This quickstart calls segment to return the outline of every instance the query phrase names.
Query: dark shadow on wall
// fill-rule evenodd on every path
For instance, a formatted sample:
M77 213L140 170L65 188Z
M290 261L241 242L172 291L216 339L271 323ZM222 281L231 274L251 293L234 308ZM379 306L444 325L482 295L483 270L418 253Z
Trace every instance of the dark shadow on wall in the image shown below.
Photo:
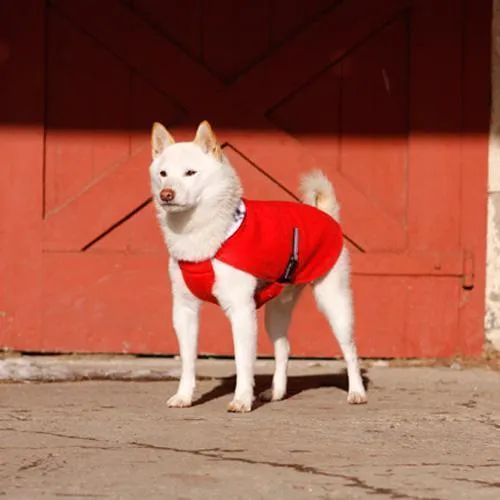
M40 1L34 9L21 9L19 0L5 0L0 7L0 128L44 126L50 131L79 131L93 133L148 133L154 120L171 127L193 130L203 118L211 121L217 130L282 131L297 137L350 137L390 138L407 136L409 131L427 134L485 134L489 123L490 36L491 12L481 3L463 0L461 9L454 25L445 22L446 11L437 8L435 16L443 16L442 29L430 34L416 32L415 20L420 14L418 2L402 0L378 19L377 12L391 2L382 2L379 9L370 8L371 24L358 28L359 16L349 15L353 0L315 2L322 7L305 9L303 1L286 2L286 10L280 9L280 1L261 2L247 12L229 11L210 19L196 10L163 6L149 12L144 1L98 2L102 17L121 14L102 29L89 8L68 7L72 2ZM203 51L181 41L180 21L203 30ZM253 15L259 20L261 31L253 29L252 36L240 37ZM213 23L230 28L223 44ZM136 29L145 36L128 44L129 29ZM339 31L334 33L324 28L329 15ZM349 30L336 21L337 17L353 22ZM461 21L462 33L450 30ZM359 30L359 37L350 39L349 32ZM178 15L177 26L166 26L166 20L173 22Z

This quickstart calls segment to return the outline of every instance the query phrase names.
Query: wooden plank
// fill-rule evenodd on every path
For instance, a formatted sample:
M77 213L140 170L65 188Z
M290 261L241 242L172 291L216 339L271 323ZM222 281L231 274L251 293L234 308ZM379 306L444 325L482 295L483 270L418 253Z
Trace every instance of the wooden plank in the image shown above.
M43 200L44 102L44 2L35 2L28 9L23 2L7 0L2 2L0 20L0 146L1 153L0 169L0 348L30 348L37 349L40 344L41 280L41 227Z
M423 0L415 3L411 20L410 57L410 103L410 125L408 159L408 246L414 251L452 252L460 248L460 149L462 54L462 32L463 14L461 6L452 0L433 1ZM409 312L406 335L419 343L418 337L431 330L433 318L444 307L456 316L445 321L455 327L451 330L443 322L443 331L435 332L434 344L444 344L444 353L453 354L457 343L459 283L457 279L454 289L443 294L438 287L425 287L427 294L421 293L422 305L415 303L419 315L425 311L424 319L417 318L412 308ZM429 349L432 345L432 338L427 344L415 349L418 356L429 356Z
M107 252L89 252L85 253L44 253L43 338L42 351L53 352L90 352L113 353L178 354L178 348L171 317L171 297L167 269L167 252L151 254L131 254L115 252L111 255ZM200 344L200 353L229 354L233 352L229 325L222 311L217 306L206 306L203 311Z
M184 0L181 2L165 2L165 0L134 0L129 2L132 6L133 11L136 15L140 15L152 26L180 45L185 51L197 58L202 58L202 39L203 35L202 24L203 6L199 0Z
M84 248L95 239L107 231L116 223L131 213L146 202L151 197L148 168L151 161L151 154L149 142L121 164L113 167L105 174L95 179L92 185L60 207L48 214L44 226L44 249L51 251L78 251ZM176 140L192 140L193 131L176 134Z
M451 357L455 352L457 329L456 305L460 287L457 278L442 278L401 276L353 276L352 282L354 295L355 319L355 332L360 356L369 358L434 357ZM300 300L293 317L290 331L291 355L303 357L339 357L340 353L337 343L323 317L317 310L310 290L306 290Z
M119 220L136 209L150 197L150 192L148 176L148 165L150 161L150 148L146 147L122 164L116 167L109 175L98 179L80 195L73 198L67 203L49 215L44 224L44 249L52 251L79 251Z
M150 162L150 147L146 147L105 176L96 180L93 185L48 216L45 226L44 237L45 247L50 250L79 250L105 231L116 222L140 206L150 196L147 175L147 167ZM401 224L390 215L375 206L362 194L336 169L328 172L336 189L342 208L342 213L346 234L365 250L392 250L405 247L406 239L405 231ZM262 170L268 173L290 192L296 192L298 178L305 170L304 166L314 166L322 163L296 140L284 133L260 135L258 140L255 133L237 131L225 132L224 137L241 146L245 156L250 158ZM121 193L121 196L111 199L110 193ZM182 136L177 128L175 132L176 138Z
M234 0L219 0L211 3L209 8L203 10L203 61L205 66L226 82L234 81L238 77L244 75L247 70L255 65L261 57L267 56L270 46L270 30L266 29L269 22L269 0L255 0L251 2L234 2Z
M449 75L443 62L440 75L455 79L462 38L457 33L461 13L456 3L446 0L442 3L415 2L412 48L419 51L413 67L411 87L422 93L412 107L413 132L410 170L416 185L410 193L411 215L407 224L415 224L415 232L411 237L412 252L403 254L375 251L406 248L406 230L392 216L365 198L339 172L332 175L339 194L346 227L371 252L353 255L354 284L360 354L364 356L445 356L453 354L459 343L457 305L460 299L461 241L466 241L465 229L478 236L472 229L480 214L472 207L470 219L461 214L460 186L475 186L470 203L479 203L479 182L473 179L472 160L484 162L484 142L463 142L467 155L458 156L458 160L469 158L468 171L454 171L451 166L457 164L457 138L444 135L457 126L457 82L451 82L449 96L433 82L424 81L433 65L428 55L438 53L440 62L450 60L451 70ZM177 353L177 344L171 327L168 279L166 273L166 253L151 254L102 253L96 252L46 253L44 257L43 349L67 351ZM247 81L257 83L257 88L241 82L231 101L217 96L217 84L209 83L204 97L211 97L210 106L205 107L202 96L189 108L195 116L206 109L220 108L220 118L228 117L251 129L229 131L219 137L234 141L235 150L242 153L288 188L288 179L294 178L290 191L295 191L296 175L317 160L309 151L284 133L272 130L270 123L262 116L268 101L274 104L288 92L288 82L270 83L269 95L257 96L255 102L262 104L252 109L252 93L266 93L265 83L270 76L258 75L266 63ZM73 199L65 209L53 213L47 221L47 243L50 250L78 250L106 229L148 192L146 154L145 150L123 168L116 168L79 199ZM292 354L301 356L338 355L338 350L322 316L311 311L314 305L309 291L301 302L292 327ZM203 311L201 353L233 354L232 341L227 322L218 307L210 306ZM467 312L460 335L466 349L475 349L479 337L468 329L478 324L480 308L477 295L462 296L475 305ZM111 11L122 11L118 1L106 6L101 20L85 19L102 42L108 43L104 29ZM129 59L129 44L135 42L132 36L130 41L113 41L113 49L137 65L142 64L135 50ZM258 352L269 355L271 346L262 333ZM129 19L125 24L132 34L140 34L144 28ZM148 62L144 67L155 84L157 75ZM87 8L62 0L70 10ZM85 221L81 227L82 235L75 235L80 219ZM438 139L425 137L422 132L441 135ZM295 47L298 58L306 57L299 48L306 45ZM450 34L449 39L439 42L438 35ZM341 5L369 5L361 1ZM298 81L311 75L302 76L297 65ZM158 57L156 49L151 51L151 60ZM451 186L444 185L448 173ZM446 11L450 14L444 21L441 17ZM14 234L13 221L8 231ZM192 90L183 91L186 97Z
M64 254L45 253L44 258L43 337L42 350L53 352L97 352L122 353L177 354L178 348L171 321L170 287L166 273L167 254L143 255L114 253L112 259L108 253ZM456 334L456 302L460 284L456 277L353 276L356 310L357 334L361 355L375 357L409 356L448 356ZM299 303L291 328L292 356L339 356L338 347L322 315L316 311L311 292L307 290ZM218 306L208 305L203 308L200 338L200 354L232 355L234 350L228 321ZM263 310L259 314L259 355L269 355L273 352L264 332Z
M52 211L80 192L97 177L103 174L113 165L127 158L130 150L130 138L124 131L130 127L130 71L128 67L94 41L56 10L48 8L46 22L47 35L46 48L46 130L44 179L46 212ZM105 67L105 78L95 78L102 73Z
M463 290L460 302L459 325L459 351L467 355L480 355L484 345L486 242L488 153L490 124L491 68L491 26L493 9L491 0L477 1L467 0L465 13L464 54L462 117L462 126L461 213L461 232L460 236L461 246L472 253L474 260L474 289L469 291Z
M432 252L386 253L353 253L351 258L352 262L352 273L358 275L381 276L444 276L461 278L463 271L463 255L461 251L454 252Z
M407 293L408 297L407 307L404 316L406 327L402 339L392 337L394 344L401 342L400 347L393 351L394 357L404 357L431 358L450 357L456 354L457 350L458 325L457 306L460 295L460 281L454 278L433 279L409 278L407 283L408 287Z
M190 109L199 109L204 103L207 95L216 95L224 86L211 74L158 32L152 29L145 20L135 14L120 2L113 1L87 0L83 2L76 2L72 0L54 0L54 6L62 12L76 24L142 75L146 79L154 83L157 88ZM179 85L180 76L184 83Z
M409 94L409 75L408 20L402 16L387 25L369 40L343 60L336 72L342 71L341 103L337 109L341 119L340 134L340 152L337 165L341 172L376 205L389 214L402 225L406 224L407 192L407 169ZM317 115L325 113L320 103L314 108ZM371 225L370 219L366 218L365 224Z
M462 39L463 11L455 0L422 0L415 3L412 19L410 47L411 53L411 102L408 162L408 243L410 248L416 251L452 251L460 247L460 175L461 153L460 149L462 65Z
M154 254L132 255L116 252L111 255L107 253L44 253L43 340L42 350L56 352L88 352L143 353L176 352L176 341L172 329L170 317L171 306L167 274L167 254Z
M329 9L340 2L342 0L309 0L308 2L283 0L271 0L269 3L269 30L272 44L274 47L278 46L302 31L307 24L322 16Z
M169 95L176 98L187 110L196 110L196 116L201 115L222 117L237 114L242 107L252 107L263 111L274 105L327 66L334 63L355 45L408 6L404 0L381 0L376 4L366 0L355 0L344 2L308 26L301 34L278 49L260 63L254 66L231 87L225 88L211 76L207 70L188 58L172 44L148 27L147 23L118 2L107 2L104 6L97 0L89 0L85 3L68 0L54 0L55 5L67 16L129 64ZM195 85L178 86L178 81L165 71L164 66L168 62L168 67L176 67L176 73ZM257 88L266 90L258 95L257 102L248 103L247 96ZM214 98L223 90L225 104ZM329 40L329 43L318 43L318 40ZM162 55L159 63L157 53ZM94 16L98 9L101 15ZM298 66L302 71L295 71ZM365 15L359 16L361 10Z
M379 210L363 195L354 189L351 183L335 170L331 175L339 193L346 217L346 227L353 240L365 250L378 250L404 248L406 236L400 224L389 215ZM64 0L58 0L57 5L67 15L80 24L101 42L108 46L134 67L146 72L151 71L145 65L144 53L140 57L126 45L141 37L153 36L143 32L148 28L140 21L134 21L132 13L125 7L113 2L107 5L101 16L94 16L90 4L81 4ZM258 147L254 135L249 143L235 144L261 168L271 174L283 185L296 173L303 172L305 165L322 164L296 141L277 130L278 140L261 138ZM80 238L72 228L74 220L90 219L90 224L84 223L102 231L111 226L114 222L90 209L87 218L83 203L75 201L63 207L57 219L65 221L60 228L53 219L46 232L46 241L49 249L76 249L84 246L95 232L84 227ZM239 106L247 105L248 98L246 88L241 86L248 78L253 79L261 64L254 69L232 88L220 95L218 86L205 84L203 80L198 80L197 85L202 88L203 102L183 94L184 90L177 84L180 94L172 87L168 91L189 109L196 109L198 114L208 104L218 118L231 113L241 113L233 101L237 97ZM317 39L332 29L331 23L344 23L356 14L358 3L366 4L366 0L349 1L347 10L335 9L311 27L292 44L301 59L295 62L306 65L297 74L311 76L306 48L313 43L322 48ZM400 0L385 0L377 8L362 17L375 24L355 23L355 29L342 31L332 43L348 49L401 9L405 3ZM119 42L121 36L112 36L113 32L102 19L111 15L117 25L123 22L124 32L137 34ZM283 55L271 55L275 74L281 80L284 69L280 65L287 61L288 50L285 45ZM118 202L113 213L127 215L118 205L123 204L132 210L142 203L135 198ZM247 125L264 131L273 126L265 119L259 116L257 120L249 119ZM195 69L190 65L186 67L183 61L178 72L191 81ZM151 75L155 84L162 88L160 82L164 74ZM128 192L131 188L114 183L114 189ZM320 60L323 68L329 61L325 52ZM90 193L96 192L95 187L83 195L88 201L92 200ZM368 217L371 222L369 235L364 229ZM78 206L78 213L63 215L65 211L70 211ZM271 91L268 83L258 88L265 88L265 95ZM238 131L234 130L229 139L234 141ZM227 134L219 134L222 141L228 140ZM157 50L165 48L157 43L152 45ZM252 97L259 99L260 93L254 91ZM252 112L260 108L252 103ZM182 63L174 59L172 66ZM292 193L296 187L287 186ZM276 103L278 97L274 97L271 102ZM192 121L191 115L185 120ZM197 73L204 69L198 68Z

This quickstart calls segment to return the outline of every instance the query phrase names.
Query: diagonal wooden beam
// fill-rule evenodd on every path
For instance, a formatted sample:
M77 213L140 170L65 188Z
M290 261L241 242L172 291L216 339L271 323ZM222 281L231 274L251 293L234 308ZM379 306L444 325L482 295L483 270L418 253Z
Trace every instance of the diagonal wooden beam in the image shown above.
M138 72L158 89L188 109L198 109L204 104L206 95L215 96L225 88L223 84L205 68L193 60L151 27L142 19L120 2L95 0L76 1L72 0L53 0L54 6L67 18L93 38ZM182 76L183 84L179 86L179 76Z
M97 179L83 191L61 207L50 213L44 224L44 248L49 251L80 251L90 242L107 231L115 223L138 208L151 196L148 169L151 162L151 150L148 142L144 147L139 150L104 176ZM185 131L176 135L176 140L192 140L192 131Z
M99 0L87 0L81 3L70 0L52 0L59 10L117 56L152 81L155 86L176 100L189 112L210 116L214 113L239 112L235 105L266 111L302 85L329 65L334 63L373 32L389 21L408 7L408 0L351 0L333 8L318 20L309 24L298 36L289 41L253 67L232 85L226 87L202 65L194 61L156 31L124 5L115 1L103 3ZM181 75L191 84L179 86L176 75ZM251 91L253 96L250 103L247 98ZM168 67L176 69L174 73L168 72ZM263 89L257 94L254 89Z
M296 139L281 131L275 129L259 134L256 141L256 132L239 130L227 130L223 135L228 142L244 156L249 158L291 192L297 192L298 180L300 175L304 173L305 165L309 168L316 166L320 168L322 164L322 160L316 157L310 150L299 143ZM366 251L377 251L402 249L406 247L406 234L404 229L398 221L375 205L361 193L337 170L329 170L328 174L334 185L341 207L343 225L350 239ZM366 231L367 225L371 230Z
M190 59L119 2L107 2L103 4L97 0L87 0L86 4L69 0L54 0L57 8L74 22L81 25L93 37L149 79L159 89L178 100L183 107L191 112L184 122L207 117L216 123L236 115L237 123L244 123L246 118L255 131L227 130L219 138L229 142L293 192L297 176L304 170L304 165L321 165L320 161L293 138L278 130L263 116L268 107L273 105L327 65L334 62L370 33L399 12L407 3L402 0L380 0L375 8L370 0L353 0L342 4L311 25L300 35L256 66L231 87L225 88L207 70ZM56 212L47 220L45 236L48 249L79 250L118 220L141 204L148 196L147 166L150 162L148 147L147 154L143 152L133 157ZM344 209L346 225L351 237L364 249L382 249L389 242L391 248L404 246L404 231L396 221L376 207L338 172L332 172L332 176ZM127 193L127 198L120 197L118 201L104 210L97 210L92 200L99 199L106 200L112 191ZM197 84L181 86L165 69L165 65L158 61L158 53L187 80ZM358 221L370 217L372 231L366 235ZM257 84L262 90L257 97L257 102L245 98ZM304 66L307 71L290 71L290 59L294 53L300 56L291 67ZM318 44L318 37L328 37L328 44ZM186 132L182 129L175 134L179 140ZM78 221L79 234L73 229ZM251 140L259 133L259 141ZM95 4L95 11L87 5ZM145 52L144 47L155 47ZM339 47L333 53L331 46ZM364 16L358 16L361 8ZM99 11L99 16L90 14Z
M333 8L316 21L308 25L297 37L290 40L253 67L225 91L223 99L226 103L224 108L234 110L239 113L242 109L250 108L254 111L264 113L305 84L314 76L341 59L350 51L373 33L402 13L408 6L408 0L348 0ZM252 99L247 99L250 94Z
M150 147L145 147L122 164L116 167L113 172L101 179L96 180L92 185L64 206L57 210L44 222L44 249L51 251L79 251L90 241L107 230L113 223L134 210L150 196L149 190L148 167L151 158Z

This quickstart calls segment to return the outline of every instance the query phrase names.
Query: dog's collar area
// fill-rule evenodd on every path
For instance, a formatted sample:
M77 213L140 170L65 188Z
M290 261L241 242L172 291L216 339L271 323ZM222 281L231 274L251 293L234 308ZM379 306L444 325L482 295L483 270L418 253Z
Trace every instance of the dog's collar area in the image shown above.
M231 236L235 234L242 224L246 214L246 207L243 201L244 200L240 200L238 205L233 215L233 221L226 233L225 240L229 239Z

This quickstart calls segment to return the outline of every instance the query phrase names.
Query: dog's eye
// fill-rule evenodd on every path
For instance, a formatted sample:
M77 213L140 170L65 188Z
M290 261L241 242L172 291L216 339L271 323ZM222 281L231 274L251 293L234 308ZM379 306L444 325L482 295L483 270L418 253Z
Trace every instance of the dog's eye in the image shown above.
M196 174L197 172L194 170L187 170L184 175L187 176L192 176Z
M158 173L160 173L160 176L165 177L167 176L167 172L164 170L162 170Z

